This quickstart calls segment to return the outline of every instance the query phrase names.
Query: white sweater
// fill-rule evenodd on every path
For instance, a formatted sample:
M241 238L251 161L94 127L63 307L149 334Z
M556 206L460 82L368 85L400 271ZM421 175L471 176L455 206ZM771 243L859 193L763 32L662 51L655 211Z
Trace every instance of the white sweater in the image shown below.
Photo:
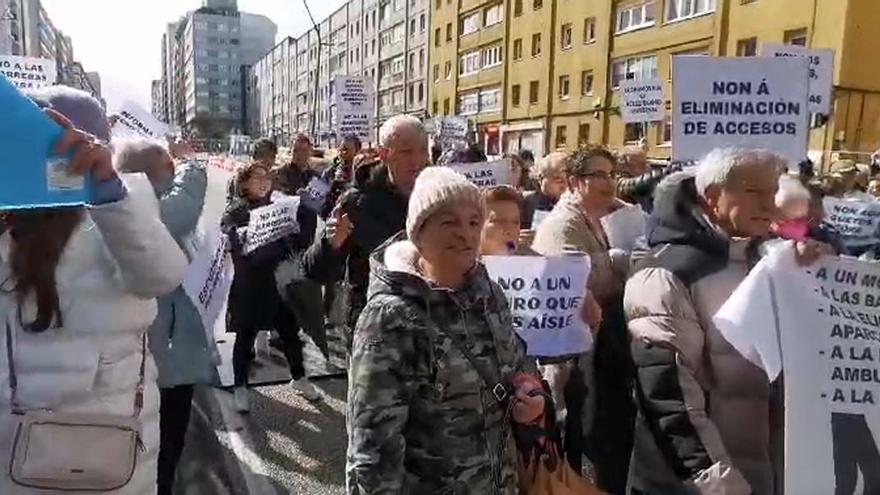
M159 219L156 207L137 194L130 194L121 201L90 208L85 219L68 243L56 272L58 292L64 327L39 333L25 333L18 324L14 294L0 292L0 411L0 466L7 466L11 438L10 395L5 333L7 320L14 325L14 357L18 379L18 401L23 408L50 408L56 411L132 415L144 333L157 315L155 297L174 291L181 281L187 264L186 258ZM146 368L145 405L140 417L146 451L140 455L135 473L129 485L112 493L118 495L147 495L156 493L156 463L159 444L159 401L154 361L148 353ZM45 495L49 492L19 487L9 480L8 469L0 469L0 495ZM0 281L9 278L10 235L7 231L0 239ZM37 309L32 301L26 301L22 308L23 321L33 321ZM83 445L83 455L89 455L88 446Z

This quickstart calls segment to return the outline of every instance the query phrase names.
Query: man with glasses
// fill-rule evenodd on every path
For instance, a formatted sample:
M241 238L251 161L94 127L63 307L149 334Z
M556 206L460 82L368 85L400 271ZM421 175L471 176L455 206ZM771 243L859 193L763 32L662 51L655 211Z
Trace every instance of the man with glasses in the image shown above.
M632 433L635 409L630 398L632 368L622 307L623 289L627 274L628 259L622 251L611 249L599 219L611 212L616 205L615 156L603 146L589 145L571 154L565 162L566 189L550 214L538 227L532 249L546 256L557 255L573 250L587 253L591 259L591 270L588 287L602 309L603 316L593 352L578 357L566 388L567 424L573 421L578 409L582 409L582 433L566 424L566 449L570 462L579 464L578 434L585 439L583 451L594 466L599 487L611 493L624 493L632 440ZM582 376L588 393L570 392ZM563 363L554 363L551 373L558 374Z

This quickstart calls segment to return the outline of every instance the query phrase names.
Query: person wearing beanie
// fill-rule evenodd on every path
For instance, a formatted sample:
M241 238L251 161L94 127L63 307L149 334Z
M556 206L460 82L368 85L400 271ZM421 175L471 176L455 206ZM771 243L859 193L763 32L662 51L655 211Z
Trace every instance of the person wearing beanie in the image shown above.
M355 329L349 379L347 422L348 444L346 473L348 494L399 493L489 493L511 495L518 493L516 446L505 416L509 406L515 422L530 423L546 405L543 395L528 396L519 388L524 373L534 376L534 366L527 361L523 343L512 330L512 318L503 292L489 277L478 256L484 215L480 190L461 175L446 167L427 168L417 179L409 199L405 228L372 253L368 300Z

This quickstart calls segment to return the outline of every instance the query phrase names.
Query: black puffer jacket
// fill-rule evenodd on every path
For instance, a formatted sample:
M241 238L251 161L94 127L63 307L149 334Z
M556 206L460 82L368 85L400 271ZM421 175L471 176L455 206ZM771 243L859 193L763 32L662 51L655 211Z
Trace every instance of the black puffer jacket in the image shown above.
M682 164L674 163L661 168L652 168L647 172L639 176L627 178L619 178L617 184L617 197L624 201L633 204L637 204L641 206L643 210L650 213L653 209L654 198L653 197L655 187L667 176L682 169Z
M404 229L406 220L408 198L396 192L390 183L388 171L384 165L377 163L366 177L358 177L357 185L342 194L338 202L353 224L353 232L341 249L335 250L326 235L320 236L305 253L304 262L306 274L310 278L323 284L330 284L343 279L346 293L341 296L348 301L347 318L350 328L354 327L360 312L366 303L366 295L369 279L369 254L396 233Z

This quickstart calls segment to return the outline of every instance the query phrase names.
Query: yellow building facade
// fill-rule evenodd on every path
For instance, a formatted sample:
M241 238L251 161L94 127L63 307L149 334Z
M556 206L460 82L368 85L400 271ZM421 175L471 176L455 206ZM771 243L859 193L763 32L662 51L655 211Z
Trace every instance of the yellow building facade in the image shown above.
M600 142L616 148L645 140L653 157L668 157L671 151L671 114L665 122L625 125L620 116L617 83L625 78L660 76L667 100L672 100L672 56L684 54L705 54L717 56L759 56L765 43L783 43L835 50L833 115L813 121L810 143L810 157L826 160L836 151L867 153L880 148L880 64L874 62L880 50L880 38L873 32L880 23L880 0L432 0L432 36L430 59L435 72L428 99L434 115L465 115L474 122L481 142L491 155L527 148L540 155L556 149L570 150L585 142Z

